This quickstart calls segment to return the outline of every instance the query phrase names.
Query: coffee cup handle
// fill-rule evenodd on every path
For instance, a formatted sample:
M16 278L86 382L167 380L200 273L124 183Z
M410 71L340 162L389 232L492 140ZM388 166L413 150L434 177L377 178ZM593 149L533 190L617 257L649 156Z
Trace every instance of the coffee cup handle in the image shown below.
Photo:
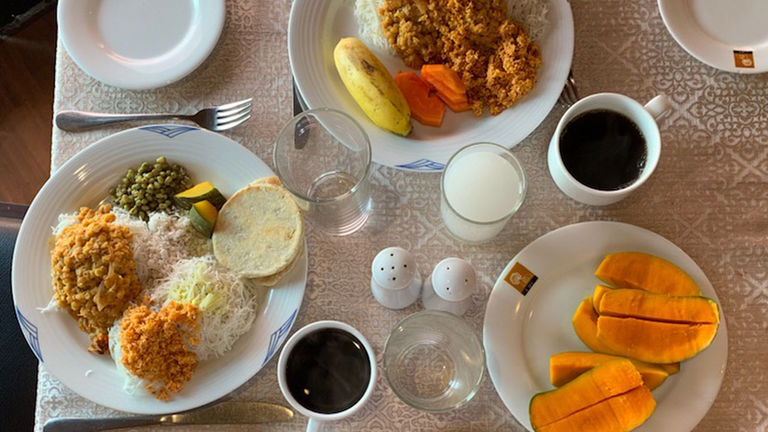
M671 110L671 105L667 96L661 94L653 98L644 105L645 110L649 112L654 119L658 121L664 114Z
M307 425L306 431L309 432L318 432L320 429L323 422L320 421L312 418L309 418Z

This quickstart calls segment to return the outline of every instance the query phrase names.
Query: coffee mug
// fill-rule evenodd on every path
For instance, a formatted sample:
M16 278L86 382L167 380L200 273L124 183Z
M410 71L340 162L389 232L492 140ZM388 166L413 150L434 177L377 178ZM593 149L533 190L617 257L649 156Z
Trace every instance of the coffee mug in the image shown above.
M548 165L551 176L560 190L568 196L577 201L587 204L599 206L611 204L625 198L644 183L651 175L658 164L661 148L661 141L657 120L671 108L666 96L660 95L653 98L644 106L632 99L624 95L612 93L600 93L583 98L569 108L560 120L550 143L548 151ZM560 139L567 125L580 114L594 110L606 110L620 113L633 122L637 127L644 137L646 149L646 158L644 166L636 179L627 185L616 190L600 190L589 187L581 183L567 170L560 152Z
M309 324L299 330L288 339L279 357L277 369L279 386L287 402L298 412L308 417L307 431L318 431L322 423L343 419L355 413L371 398L376 382L376 359L370 344L360 332L346 323L326 320Z

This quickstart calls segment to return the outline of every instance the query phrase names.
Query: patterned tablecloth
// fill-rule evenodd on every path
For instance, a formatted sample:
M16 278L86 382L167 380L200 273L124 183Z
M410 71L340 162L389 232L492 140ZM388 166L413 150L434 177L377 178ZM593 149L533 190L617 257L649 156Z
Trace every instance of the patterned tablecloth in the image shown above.
M396 244L415 252L424 275L444 256L462 256L478 269L480 286L466 319L480 332L487 298L496 278L510 258L525 245L550 230L576 222L594 220L618 220L656 231L682 248L703 268L718 292L728 326L729 342L728 368L718 398L696 431L768 431L768 128L768 75L740 75L722 72L699 63L676 44L663 25L655 0L580 0L572 3L576 32L573 70L582 96L603 91L621 92L644 102L660 92L669 95L674 110L662 123L663 152L656 172L646 185L625 201L603 208L581 205L565 197L555 186L546 168L546 147L564 107L556 106L544 122L514 150L526 169L531 182L524 206L495 242L471 247L451 238L441 223L438 208L439 175L408 173L376 165L373 178L375 213L365 230L347 238L334 238L309 230L309 283L294 330L318 319L341 319L362 330L380 356L388 332L398 320L420 308L414 305L402 311L389 311L378 305L369 293L369 263L379 249ZM292 116L291 85L286 36L290 5L287 0L229 1L225 29L217 48L200 69L181 81L159 90L129 92L103 85L82 73L59 44L56 70L55 111L74 109L113 112L192 111L196 108L252 96L256 97L254 118L227 134L270 162L271 146L281 126ZM428 414L412 409L397 399L382 377L371 401L357 414L328 428L341 431L412 430L524 430L504 407L487 375L477 396L463 408L444 414ZM36 431L50 417L116 415L113 411L81 398L40 367ZM53 129L52 170L93 141L115 132L118 128L75 134ZM258 375L234 393L234 399L282 402L273 359ZM289 423L269 425L268 430L302 431L306 418L298 417Z

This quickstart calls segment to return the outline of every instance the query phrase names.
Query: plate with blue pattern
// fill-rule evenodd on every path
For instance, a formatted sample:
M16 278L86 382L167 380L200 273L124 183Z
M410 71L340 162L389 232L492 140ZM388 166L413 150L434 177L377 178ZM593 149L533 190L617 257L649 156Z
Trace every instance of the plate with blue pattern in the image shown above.
M569 3L565 0L540 0L548 6L547 27L538 43L542 56L542 66L538 72L536 85L533 91L513 106L495 116L487 114L476 118L471 112L455 113L447 110L441 127L435 128L412 121L413 131L405 138L377 127L365 114L346 89L335 68L332 51L342 37L361 37L355 17L355 2L344 0L293 0L288 31L288 50L291 68L296 85L308 108L329 107L348 113L362 126L370 138L374 162L404 170L419 172L441 172L452 154L467 145L479 142L492 142L511 149L537 128L553 108L563 87L571 65L574 42L573 19ZM409 71L400 58L379 50L369 47L393 75L399 71Z
M123 131L105 138L85 148L54 172L33 201L22 224L13 257L12 278L14 303L19 324L30 347L48 370L69 388L93 402L122 411L146 414L161 414L193 409L221 398L245 383L258 372L277 354L299 313L307 280L307 259L304 251L293 268L274 288L260 291L258 315L250 330L240 337L229 352L221 357L199 363L195 373L180 392L173 394L170 401L162 402L149 395L131 396L123 390L123 380L110 356L88 353L90 340L87 334L79 330L77 322L62 310L40 313L52 297L51 265L52 227L57 225L59 214L75 212L82 206L96 206L127 169L163 155L170 161L184 165L195 180L210 180L226 197L257 178L274 175L270 168L255 155L236 142L219 134L189 126L171 125L155 125Z

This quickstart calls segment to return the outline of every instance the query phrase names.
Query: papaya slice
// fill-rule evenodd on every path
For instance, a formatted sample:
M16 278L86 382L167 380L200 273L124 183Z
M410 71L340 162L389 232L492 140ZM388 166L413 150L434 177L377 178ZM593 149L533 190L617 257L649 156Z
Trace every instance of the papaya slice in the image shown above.
M694 323L719 324L719 313L717 303L708 298L699 296L672 296L631 289L618 289L603 293L600 303L595 304L598 314L602 316L628 317L656 321L679 323Z
M605 285L597 284L593 292L592 303L594 308L599 314L599 306L602 299L606 292L613 290L613 288Z
M679 373L681 366L679 362L674 362L676 363L668 363L658 364L658 366L664 369L669 375L673 375Z
M537 394L532 398L529 407L531 424L536 430L565 418L579 411L592 406L611 397L623 394L642 385L642 377L632 363L626 358L607 362L584 373L572 381L557 389Z
M685 296L693 296L702 294L697 285L690 276L677 266L666 260L649 254L638 252L619 252L605 256L595 273L596 277L602 281L618 288L626 288L639 289L666 294Z
M559 387L571 381L581 374L591 369L609 361L622 359L622 357L605 354L588 352L564 352L550 356L550 380L553 385ZM649 363L633 359L629 359L637 369L643 380L644 385L651 390L655 389L665 381L669 374L662 366Z
M539 428L533 427L538 432L581 432L585 431L596 432L611 432L630 431L645 422L651 415L655 409L656 403L647 387L639 386L631 391L609 398L550 424Z
M590 349L596 352L610 354L618 354L617 352L613 352L602 343L597 340L597 325L598 315L593 306L591 297L586 297L579 305L572 318L572 324L576 334L583 343Z
M717 324L705 324L671 323L645 320L633 318L623 318L608 316L598 316L596 340L614 353L651 363L670 363L682 361L692 357L710 345L715 336L717 329Z

